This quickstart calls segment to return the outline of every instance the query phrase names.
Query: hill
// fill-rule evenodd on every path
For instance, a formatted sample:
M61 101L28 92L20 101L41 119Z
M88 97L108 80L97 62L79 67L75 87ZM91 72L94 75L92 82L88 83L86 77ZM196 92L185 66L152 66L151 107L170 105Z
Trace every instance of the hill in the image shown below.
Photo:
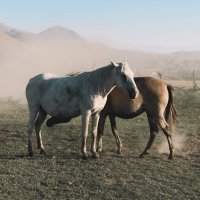
M8 36L12 38L15 38L19 40L20 39L27 39L35 36L35 34L30 32L23 31L18 29L13 28L2 23L0 23L0 32L3 33Z
M38 34L39 36L45 39L54 40L72 40L83 41L84 39L75 32L72 30L65 28L61 26L55 26L51 27L43 31Z
M1 72L0 77L0 85L8 87L2 87L0 96L8 96L10 95L19 98L24 98L24 90L29 78L34 76L39 73L48 72L60 74L65 74L74 71L80 71L91 70L95 68L107 65L111 61L120 62L126 59L132 68L136 76L156 75L157 71L162 72L165 79L192 79L192 69L196 69L197 73L200 78L199 68L200 62L200 52L176 52L169 54L157 54L153 53L136 51L119 49L115 49L105 45L97 43L92 43L86 40L74 31L60 26L51 27L38 33L33 33L20 30L0 23L0 68Z

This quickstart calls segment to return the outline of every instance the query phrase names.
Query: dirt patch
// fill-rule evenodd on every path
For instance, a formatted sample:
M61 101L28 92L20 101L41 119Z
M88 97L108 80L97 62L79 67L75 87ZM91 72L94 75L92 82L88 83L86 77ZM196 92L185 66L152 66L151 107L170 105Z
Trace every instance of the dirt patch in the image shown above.
M3 130L0 130L0 140L1 142L11 140L13 141L20 137L20 134L18 133L9 132L5 130L1 131Z

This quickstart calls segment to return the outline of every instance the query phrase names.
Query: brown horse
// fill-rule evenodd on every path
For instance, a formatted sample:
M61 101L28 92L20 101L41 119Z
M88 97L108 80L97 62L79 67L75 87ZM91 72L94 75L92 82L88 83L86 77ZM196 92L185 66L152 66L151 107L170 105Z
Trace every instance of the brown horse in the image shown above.
M133 100L130 99L127 94L117 87L108 95L108 99L106 104L100 115L98 130L98 152L102 151L102 139L106 117L109 116L113 134L115 137L118 148L118 153L121 153L122 144L120 140L119 135L117 130L115 117L119 117L124 119L128 119L133 118L139 115L144 112L148 113L147 114L150 130L150 138L142 154L140 154L140 158L149 153L149 149L150 149L158 131L158 127L160 127L166 136L168 142L170 153L168 158L171 159L173 158L173 147L171 135L169 129L170 125L174 125L177 114L174 105L174 97L173 90L172 86L168 85L164 81L150 77L139 77L134 79L136 84L140 92L139 96Z

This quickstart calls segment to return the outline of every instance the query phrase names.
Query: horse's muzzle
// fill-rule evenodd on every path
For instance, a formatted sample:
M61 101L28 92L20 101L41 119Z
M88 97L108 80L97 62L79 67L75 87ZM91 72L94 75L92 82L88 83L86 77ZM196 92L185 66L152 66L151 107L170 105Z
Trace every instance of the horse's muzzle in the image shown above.
M128 91L129 98L134 99L138 96L139 92L134 90L135 89Z

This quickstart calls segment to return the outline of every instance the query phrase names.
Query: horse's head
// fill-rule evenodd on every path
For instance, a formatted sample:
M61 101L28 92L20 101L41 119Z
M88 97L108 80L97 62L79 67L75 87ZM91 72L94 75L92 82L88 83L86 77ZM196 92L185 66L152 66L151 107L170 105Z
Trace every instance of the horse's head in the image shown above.
M122 89L126 92L127 92L129 96L131 99L135 99L138 96L139 92L135 83L134 78L134 74L128 65L128 63L127 62L119 63L115 63L111 62L111 64L114 68L116 71L116 85Z

